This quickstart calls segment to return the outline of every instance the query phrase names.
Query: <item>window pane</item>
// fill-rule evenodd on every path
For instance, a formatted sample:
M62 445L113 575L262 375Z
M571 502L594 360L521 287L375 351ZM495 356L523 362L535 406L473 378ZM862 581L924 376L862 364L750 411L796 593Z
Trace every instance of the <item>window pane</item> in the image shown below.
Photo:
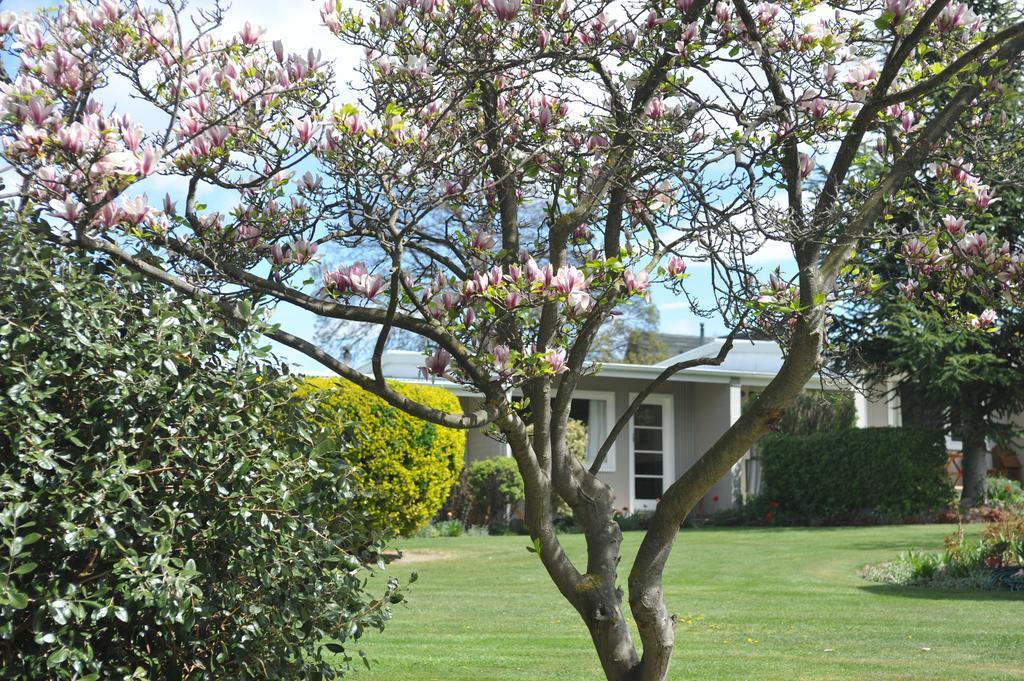
M635 425L644 426L662 426L662 406L657 404L645 404L640 406L635 415L634 420Z
M635 495L637 499L659 499L662 494L662 478L635 478Z
M586 399L574 398L571 401L569 418L580 421L585 425L589 425L591 409L590 406L590 400Z
M636 427L634 430L634 450L659 451L663 451L663 431L659 429L644 428Z
M660 454L635 453L635 474L640 475L662 475L663 469L663 456Z

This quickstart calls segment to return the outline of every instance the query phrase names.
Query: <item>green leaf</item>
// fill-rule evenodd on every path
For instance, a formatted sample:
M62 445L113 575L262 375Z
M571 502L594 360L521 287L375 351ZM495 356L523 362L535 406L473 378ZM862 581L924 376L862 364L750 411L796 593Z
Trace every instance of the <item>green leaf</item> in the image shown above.
M29 602L28 596L24 593L20 592L16 592L10 596L10 604L14 609L19 610L26 608Z
M70 654L70 649L62 647L52 653L47 657L46 662L48 667L52 668L67 660Z
M16 575L21 575L26 574L33 571L39 565L34 562L27 562L22 564L15 568L11 574Z

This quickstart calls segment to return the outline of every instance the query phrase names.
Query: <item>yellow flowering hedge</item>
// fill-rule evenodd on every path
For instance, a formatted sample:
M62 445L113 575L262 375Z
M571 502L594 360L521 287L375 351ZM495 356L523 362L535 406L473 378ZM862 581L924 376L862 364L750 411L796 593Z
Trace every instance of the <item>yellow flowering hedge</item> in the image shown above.
M407 414L352 383L339 378L305 378L301 392L318 392L318 416L322 424L352 444L344 453L352 468L358 496L357 505L369 513L381 531L409 536L428 523L440 509L462 470L466 436L465 431L438 426ZM457 398L443 388L390 382L396 391L422 404L450 412L461 411Z

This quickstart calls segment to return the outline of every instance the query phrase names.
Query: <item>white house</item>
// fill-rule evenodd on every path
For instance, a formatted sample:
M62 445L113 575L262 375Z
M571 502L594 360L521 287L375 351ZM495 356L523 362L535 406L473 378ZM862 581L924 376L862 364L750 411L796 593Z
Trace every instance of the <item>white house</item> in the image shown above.
M674 375L648 398L627 429L620 434L598 475L616 491L617 506L633 511L653 508L665 488L682 473L739 417L744 397L765 387L781 367L783 356L777 344L769 341L737 341L722 365L687 369ZM573 400L571 415L588 426L588 459L592 457L635 395L670 364L689 359L717 355L724 341L716 339L652 365L602 363L599 374L583 378ZM749 455L735 465L731 473L718 482L694 512L702 516L728 507L759 485L757 464ZM901 425L898 398L873 400L855 395L858 427ZM385 376L407 382L424 382L418 371L424 360L420 352L391 350L382 357ZM507 445L480 429L467 433L466 462L482 458L510 455ZM482 398L463 387L439 379L433 383L453 391L467 410L481 407ZM812 390L840 390L840 386L816 376L806 387Z

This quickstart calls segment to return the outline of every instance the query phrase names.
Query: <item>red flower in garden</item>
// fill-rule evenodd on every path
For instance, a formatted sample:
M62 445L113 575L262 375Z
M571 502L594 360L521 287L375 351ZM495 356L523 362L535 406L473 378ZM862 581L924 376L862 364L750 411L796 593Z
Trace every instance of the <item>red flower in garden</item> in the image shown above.
M773 509L778 509L779 507L779 502L775 500L773 500L769 502L769 506Z

